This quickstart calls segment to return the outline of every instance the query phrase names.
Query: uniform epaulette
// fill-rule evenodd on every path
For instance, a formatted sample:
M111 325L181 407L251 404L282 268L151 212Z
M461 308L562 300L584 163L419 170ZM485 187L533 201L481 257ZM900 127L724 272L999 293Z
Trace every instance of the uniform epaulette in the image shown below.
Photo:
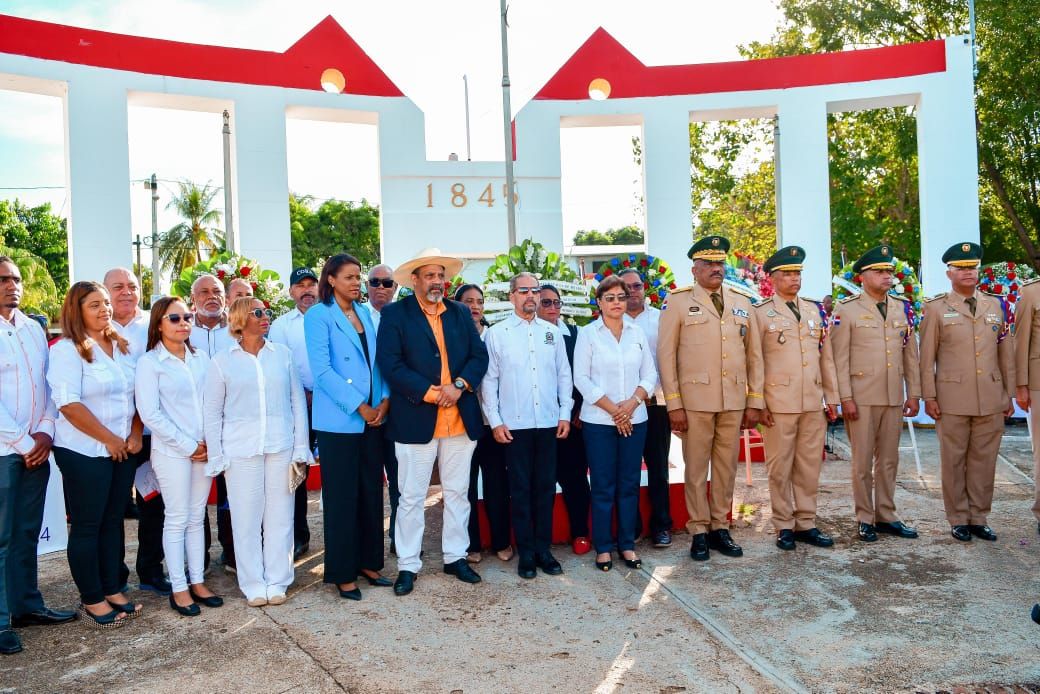
M756 299L755 295L749 290L731 285L726 285L727 288L736 293L749 299Z
M771 298L767 298L760 303L754 305L753 308L758 309L760 309L772 303L773 302L769 299Z
M1038 282L1040 282L1040 277L1038 277L1026 281L1022 283L1021 284L1022 287L1028 286Z
M821 305L823 301L808 297L799 295L799 298L804 299L802 300L808 301L817 305Z
M905 295L897 295L889 294L889 296L895 299L905 302L909 302L909 301Z
M686 286L680 287L673 290L669 293L675 294L692 290L694 285L688 285Z
M941 299L945 298L949 293L944 292L934 296L923 299L927 303L935 301Z
M859 295L851 295L851 296L841 299L837 303L842 304L848 303L855 300L859 298Z

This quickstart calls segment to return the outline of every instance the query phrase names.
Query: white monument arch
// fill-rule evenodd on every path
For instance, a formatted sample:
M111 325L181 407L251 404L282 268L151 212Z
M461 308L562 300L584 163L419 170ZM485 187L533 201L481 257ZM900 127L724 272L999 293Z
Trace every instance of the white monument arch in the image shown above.
M422 113L330 16L283 53L199 45L115 34L0 15L0 88L62 97L64 103L72 278L98 278L109 266L131 263L127 106L134 104L232 114L233 219L240 252L286 276L291 260L287 196L286 117L372 124L378 129L384 261L397 264L433 242L449 253L471 259L487 258L507 248L503 165L493 162L427 161ZM945 283L940 255L952 242L979 238L976 146L970 45L965 38L839 53L698 65L647 67L602 29L596 31L516 116L517 238L533 238L552 250L563 251L560 127L641 125L648 252L681 266L691 239L689 122L778 116L778 215L781 244L797 243L809 249L803 290L811 297L830 292L830 214L826 114L832 112L896 106L917 107L922 255L925 292L939 291ZM324 91L322 81L342 89L341 94Z

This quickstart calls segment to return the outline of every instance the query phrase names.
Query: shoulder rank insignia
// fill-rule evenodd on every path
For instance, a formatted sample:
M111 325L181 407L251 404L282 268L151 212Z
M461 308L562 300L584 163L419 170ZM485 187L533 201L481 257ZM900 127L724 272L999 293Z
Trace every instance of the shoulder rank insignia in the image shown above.
M851 296L841 299L837 302L840 304L843 304L851 302L859 298L859 295L851 295Z
M675 289L670 292L672 294L676 294L689 291L693 288L694 285L686 285L688 286L679 287Z
M924 299L926 303L932 302L937 300L945 298L949 293L944 292Z

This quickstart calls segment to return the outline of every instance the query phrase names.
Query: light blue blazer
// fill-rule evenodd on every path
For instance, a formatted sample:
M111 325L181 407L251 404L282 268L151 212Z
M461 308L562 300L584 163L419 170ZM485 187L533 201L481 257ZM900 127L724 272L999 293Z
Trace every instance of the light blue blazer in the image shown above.
M389 396L389 387L381 377L376 361L376 331L367 310L360 303L354 302L355 313L362 324L371 362L369 367L357 332L335 302L329 305L317 303L310 307L304 315L305 342L314 382L312 406L312 426L315 430L334 433L362 433L366 423L356 409L365 402L374 407Z

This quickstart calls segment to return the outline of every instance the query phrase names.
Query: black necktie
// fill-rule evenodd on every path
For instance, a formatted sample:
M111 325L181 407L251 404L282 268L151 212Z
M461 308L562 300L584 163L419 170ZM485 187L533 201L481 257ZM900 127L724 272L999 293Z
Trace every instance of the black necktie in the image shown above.
M711 292L710 298L720 317L722 316L723 312L724 306L722 298L720 294L716 292Z
M791 310L798 321L800 322L801 317L800 312L795 301L789 301L785 303Z
M965 301L969 306L969 310L974 317L976 313L976 301L977 301L975 297L970 297L965 299Z
M876 304L879 311L883 318L883 319L887 319L887 303L883 301Z

